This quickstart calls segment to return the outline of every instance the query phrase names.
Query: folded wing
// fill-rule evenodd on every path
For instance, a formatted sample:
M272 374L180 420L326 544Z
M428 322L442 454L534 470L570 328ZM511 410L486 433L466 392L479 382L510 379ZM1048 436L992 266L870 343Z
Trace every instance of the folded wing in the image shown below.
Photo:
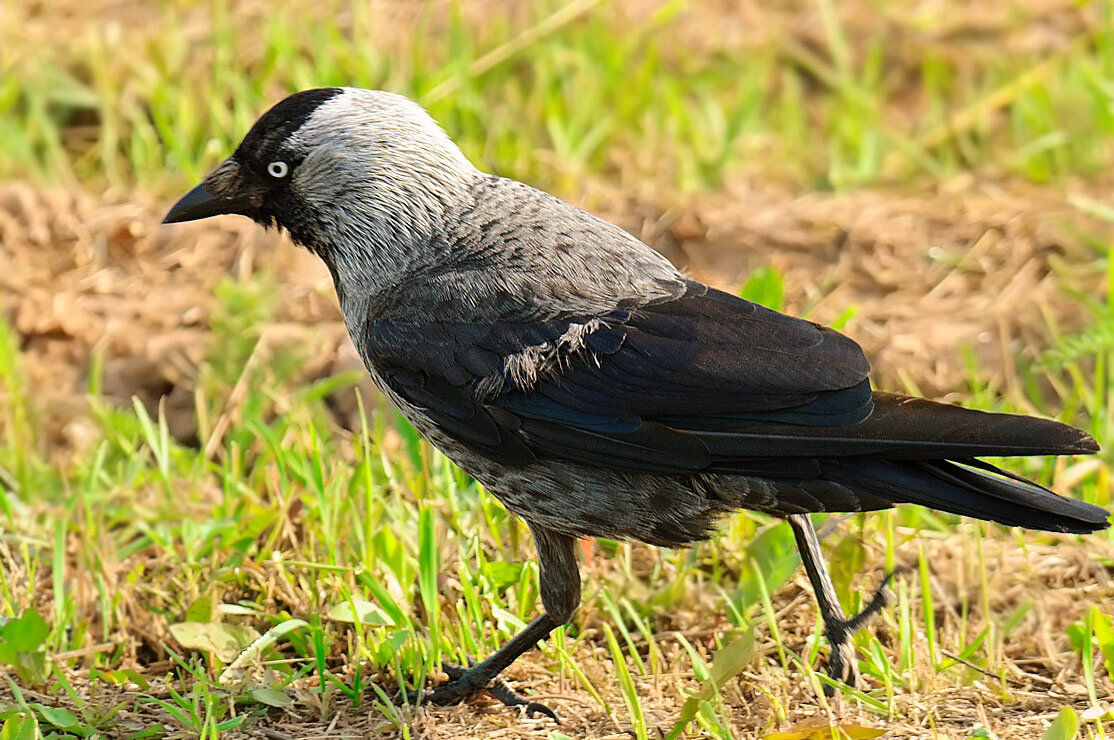
M863 491L872 501L916 503L1011 524L1082 531L1105 523L1104 510L1058 496L974 459L978 456L1038 455L1094 452L1098 448L1088 434L1057 422L1029 417L985 413L869 389L869 363L856 343L836 332L692 282L682 297L599 316L568 316L545 321L480 324L369 322L366 339L367 354L393 391L422 409L448 434L477 453L505 465L527 465L549 457L633 471L673 474L724 473L779 479L836 481Z

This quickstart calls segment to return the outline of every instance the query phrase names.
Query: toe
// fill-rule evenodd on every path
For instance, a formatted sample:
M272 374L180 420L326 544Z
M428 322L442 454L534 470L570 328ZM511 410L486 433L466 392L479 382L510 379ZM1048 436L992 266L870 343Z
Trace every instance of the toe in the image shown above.
M476 692L476 689L463 681L457 680L443 685L429 691L425 698L432 703L443 706L459 703Z
M560 724L560 720L554 711L542 703L530 700L512 689L503 679L497 679L486 689L493 697L508 707L522 706L527 716L541 714L547 716L556 723Z
M441 666L441 670L447 675L450 681L456 681L463 677L467 670L467 668L463 666L455 664L447 664L443 663Z
M532 717L535 714L542 714L552 719L555 723L560 724L560 721L554 710L539 702L531 701L525 705L525 711L527 715Z
M500 678L481 682L473 669L451 664L442 664L441 669L450 678L449 682L428 691L425 696L427 702L443 706L459 703L482 691L486 691L496 700L509 707L522 707L528 716L539 714L544 715L559 723L559 719L554 711L542 703L530 700L516 692Z

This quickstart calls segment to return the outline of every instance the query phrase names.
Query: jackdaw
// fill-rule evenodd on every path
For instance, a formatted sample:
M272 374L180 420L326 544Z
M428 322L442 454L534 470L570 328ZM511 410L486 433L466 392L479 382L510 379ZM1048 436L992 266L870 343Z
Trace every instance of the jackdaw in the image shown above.
M453 703L486 689L505 703L553 715L549 709L510 690L497 676L519 656L573 617L582 588L575 553L577 538L609 538L676 547L707 538L717 518L746 508L789 520L830 640L829 670L835 680L854 680L853 631L884 603L881 586L862 613L849 617L841 611L809 515L815 512L862 512L910 503L998 523L1047 531L1085 533L1107 527L1107 510L1064 497L977 458L984 456L1093 454L1099 447L1087 433L1052 420L978 411L870 389L868 360L855 342L830 328L779 313L689 279L662 256L625 231L526 184L479 171L419 105L394 93L335 87L300 91L266 111L231 155L167 212L165 224L240 213L265 226L279 226L323 260L331 274L350 337L377 386L413 426L527 523L537 547L543 613L487 659L467 667L443 666L451 680L428 693L436 703Z

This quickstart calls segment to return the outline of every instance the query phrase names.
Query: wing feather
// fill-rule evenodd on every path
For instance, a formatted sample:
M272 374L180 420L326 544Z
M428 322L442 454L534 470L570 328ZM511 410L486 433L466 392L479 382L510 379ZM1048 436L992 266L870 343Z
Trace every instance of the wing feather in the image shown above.
M771 457L751 454L735 431L759 423L847 424L870 414L869 365L857 344L835 332L691 282L679 298L593 317L573 316L547 321L470 324L443 322L416 324L383 320L369 322L365 343L369 356L393 390L409 402L426 410L448 434L486 455L528 462L534 454L562 456L635 470L691 472L710 468L718 457Z

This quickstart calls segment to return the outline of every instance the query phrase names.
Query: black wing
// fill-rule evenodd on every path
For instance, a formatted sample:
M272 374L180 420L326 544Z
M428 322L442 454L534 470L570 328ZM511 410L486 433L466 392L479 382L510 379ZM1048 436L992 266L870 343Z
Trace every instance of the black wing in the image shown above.
M369 322L365 346L370 359L392 389L410 403L422 408L448 435L491 459L506 464L527 464L540 457L558 457L633 470L680 473L716 469L766 471L769 452L753 453L750 439L733 440L724 434L767 425L790 425L801 428L850 426L869 416L872 407L867 360L854 342L830 329L784 315L692 281L681 298L597 317L570 317L545 322L488 324ZM773 457L794 457L788 446Z
M370 322L365 344L370 360L396 394L421 409L449 435L473 451L504 465L528 465L543 457L634 471L680 474L723 472L784 480L777 511L867 510L906 501L1016 526L1083 533L1106 526L1107 513L1099 507L1065 498L973 458L978 456L1092 453L1099 448L1086 433L1051 420L1005 414L992 414L870 390L867 362L858 345L834 331L777 313L692 282L681 298L597 317L569 317L546 322L473 324Z

